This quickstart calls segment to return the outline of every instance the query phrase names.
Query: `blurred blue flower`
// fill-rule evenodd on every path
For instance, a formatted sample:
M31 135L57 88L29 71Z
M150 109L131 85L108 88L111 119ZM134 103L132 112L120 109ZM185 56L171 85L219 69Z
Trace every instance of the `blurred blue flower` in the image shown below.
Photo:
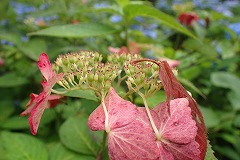
M235 33L239 38L240 36L240 23L233 23L228 26L228 27L235 32ZM225 35L227 39L231 39L231 37L230 33L226 33L226 35Z
M136 15L135 20L139 22L143 22L144 20L144 18L139 16L137 16Z
M4 45L13 46L15 44L6 40L1 40L1 44Z
M27 36L22 36L21 38L23 42L27 42L29 40Z
M114 23L118 23L118 22L122 21L122 17L118 15L114 15L110 17L110 21Z
M35 7L28 5L27 5L13 1L11 1L10 4L11 8L12 6L13 8L17 14L18 15L22 15L26 13L34 12L36 9Z
M109 4L105 3L96 3L95 5L94 3L94 8L97 9L101 8L105 8L109 6Z
M42 4L39 6L40 11L41 10L44 10L48 8L50 6L46 3Z
M3 19L2 21L1 19L1 25L4 26L8 24L8 20Z

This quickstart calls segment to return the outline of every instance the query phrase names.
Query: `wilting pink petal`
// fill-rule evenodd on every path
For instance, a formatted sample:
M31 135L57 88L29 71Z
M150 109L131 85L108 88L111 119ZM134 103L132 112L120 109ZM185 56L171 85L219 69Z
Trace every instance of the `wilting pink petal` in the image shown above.
M39 58L38 65L39 68L42 74L46 80L46 81L50 81L49 80L53 75L52 67L47 54L46 53L42 53Z
M52 67L49 59L47 55L48 54L42 53L39 58L38 65L39 68L43 76L42 87L43 85L43 90L39 95L35 94L31 94L30 96L30 100L27 104L27 108L23 113L22 111L21 116L26 116L24 115L30 114L29 121L31 131L34 136L37 132L41 117L43 113L46 108L54 107L56 105L60 103L59 99L63 97L62 96L54 95L49 95L51 94L51 90L55 83L61 79L64 75L63 73L57 74L52 69Z

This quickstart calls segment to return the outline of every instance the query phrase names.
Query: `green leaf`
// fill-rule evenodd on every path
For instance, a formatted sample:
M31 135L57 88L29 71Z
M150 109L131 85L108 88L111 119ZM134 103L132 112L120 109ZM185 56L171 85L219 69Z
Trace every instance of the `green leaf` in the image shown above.
M206 98L206 97L194 84L186 79L178 77L177 78L181 83L190 88L194 91L200 95L204 98Z
M156 106L160 103L166 100L166 96L164 91L161 90L157 92L151 97L147 97L146 100L147 100L147 104L148 104L150 108L154 108ZM141 97L139 96L133 101L138 104L143 104L143 101Z
M130 3L130 0L115 0L118 4L118 6L119 4L122 8Z
M11 100L1 100L0 103L0 126L2 125L2 121L3 123L14 111L14 106Z
M217 115L215 111L210 108L204 107L200 107L200 109L204 117L205 124L207 127L208 128L215 127L220 124L220 120L219 115Z
M240 85L240 79L236 76L230 73L224 72L215 72L211 74L211 81L215 86L224 88L228 88L232 90L239 95L240 95L240 89L239 91Z
M6 40L13 43L18 46L19 46L23 43L22 42L20 35L11 33L0 33L0 39Z
M10 160L47 160L48 158L48 154L46 149L42 142L32 136L24 134L7 132L2 132L1 137L2 145L5 150L7 159Z
M24 77L22 77L13 72L12 73L8 73L4 75L0 76L0 87L14 87L26 84L28 82L26 78Z
M63 124L60 128L59 133L61 141L67 148L82 154L92 155L96 156L99 150L99 147L95 140L94 140L92 136L93 132L88 129L87 123L88 117L86 116L82 116L80 117L71 117L66 121Z
M181 25L181 24L176 21L176 19L167 14L164 13L152 7L144 5L128 4L130 5L126 5L123 9L124 13L128 20L129 20L135 17L136 16L143 16L155 18L159 20L164 24L171 28L181 32L195 39L197 39L197 37L188 30Z
M1 127L5 129L24 129L29 128L29 126L28 122L27 117L13 116L15 117L12 117L4 122Z
M62 95L67 96L73 97L82 98L95 101L98 101L98 99L94 92L91 90L71 90L73 91L69 91L65 94Z
M34 36L32 35L39 36L46 36L61 37L76 38L89 37L103 35L107 35L115 32L118 31L109 26L97 23L83 23L79 24L74 24L55 26L51 27L35 32L30 33L27 35Z
M49 152L49 160L94 160L97 159L91 156L83 155L77 153L70 150L69 150L60 143L55 144L57 145L52 146L52 147Z
M208 139L207 150L206 155L204 160L217 160L217 159L214 154L214 150L213 152L212 147L210 144L210 142Z
M44 40L36 39L34 39L30 41L25 43L21 46L18 47L26 56L36 61L38 60L39 56L42 52L46 52L47 48L46 44Z

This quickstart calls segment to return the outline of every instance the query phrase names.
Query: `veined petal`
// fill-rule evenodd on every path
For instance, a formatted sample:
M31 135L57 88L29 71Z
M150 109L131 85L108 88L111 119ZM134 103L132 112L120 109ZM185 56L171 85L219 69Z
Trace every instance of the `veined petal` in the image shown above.
M53 76L54 72L52 71L52 67L49 59L47 54L46 53L42 53L39 58L38 65L39 68L42 74L46 80L47 81Z
M44 111L46 108L48 104L48 97L44 98L46 99L42 99L39 103L38 102L32 111L29 118L28 118L30 126L31 133L34 135L36 135L40 122L40 120Z

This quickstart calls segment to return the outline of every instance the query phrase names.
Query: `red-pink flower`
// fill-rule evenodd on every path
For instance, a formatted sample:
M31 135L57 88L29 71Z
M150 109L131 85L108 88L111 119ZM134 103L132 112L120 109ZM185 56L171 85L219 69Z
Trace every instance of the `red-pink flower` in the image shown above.
M194 22L196 22L200 19L199 18L196 13L192 12L187 13L185 12L183 13L181 13L178 17L178 21L179 19L180 23L185 25L192 26L193 21Z
M23 116L30 114L29 121L31 132L34 135L36 135L40 121L42 115L45 109L56 105L59 103L59 99L63 97L62 96L56 95L49 95L51 94L51 90L55 83L61 79L64 75L63 73L57 74L54 70L53 72L52 67L47 54L43 53L39 56L38 66L43 76L42 84L43 88L43 90L39 95L35 94L34 93L30 94L30 100L27 104L27 109L23 112L20 114Z

